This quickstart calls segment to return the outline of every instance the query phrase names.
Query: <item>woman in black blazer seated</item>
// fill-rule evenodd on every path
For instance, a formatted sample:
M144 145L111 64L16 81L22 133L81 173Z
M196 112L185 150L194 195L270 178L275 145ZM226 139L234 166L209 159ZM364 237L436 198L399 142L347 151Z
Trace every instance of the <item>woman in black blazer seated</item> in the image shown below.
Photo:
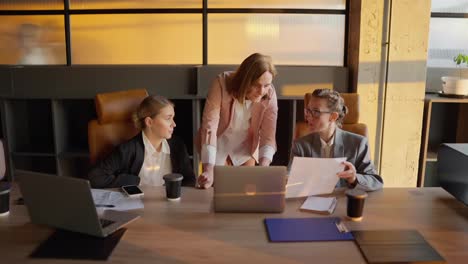
M96 166L89 172L89 180L93 188L107 188L120 187L126 185L138 185L161 186L165 183L162 178L166 173L179 173L183 175L182 185L195 186L195 176L192 169L186 148L183 142L179 139L172 137L173 131L176 125L174 121L175 112L173 103L161 96L148 96L142 101L133 117L135 126L143 131L128 141L120 145L106 158L98 162Z
M344 103L343 99L338 92L327 89L318 89L313 92L308 103L304 107L305 118L312 133L293 141L290 164L294 156L305 157L330 158L337 157L346 157L347 161L343 162L345 167L344 171L337 174L340 179L338 186L353 188L358 187L369 192L383 187L383 180L378 174L369 156L369 146L365 137L340 129L342 122L348 110Z

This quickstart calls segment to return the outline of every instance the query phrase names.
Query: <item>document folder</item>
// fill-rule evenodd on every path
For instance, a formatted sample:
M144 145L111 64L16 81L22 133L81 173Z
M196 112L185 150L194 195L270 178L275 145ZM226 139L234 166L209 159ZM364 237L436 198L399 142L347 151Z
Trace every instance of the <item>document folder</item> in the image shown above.
M337 228L337 224L341 221L337 216L332 218L269 218L265 219L265 224L270 242L296 242L319 241L328 241L351 240L355 240L351 232L342 232Z

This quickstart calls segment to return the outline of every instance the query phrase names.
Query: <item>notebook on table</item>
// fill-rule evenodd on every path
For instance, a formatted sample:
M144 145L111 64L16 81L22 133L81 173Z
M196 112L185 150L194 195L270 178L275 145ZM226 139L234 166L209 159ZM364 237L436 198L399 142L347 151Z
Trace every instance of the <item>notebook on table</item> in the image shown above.
M311 212L321 214L331 214L333 213L335 209L337 204L337 200L336 197L323 197L309 196L305 201L300 208L301 211Z

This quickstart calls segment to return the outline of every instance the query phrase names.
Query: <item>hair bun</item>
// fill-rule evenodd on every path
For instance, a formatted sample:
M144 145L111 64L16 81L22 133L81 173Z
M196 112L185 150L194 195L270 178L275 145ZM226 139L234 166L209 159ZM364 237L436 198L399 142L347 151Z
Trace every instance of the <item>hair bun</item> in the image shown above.
M345 105L343 105L342 112L344 115L348 114L349 110L347 106Z

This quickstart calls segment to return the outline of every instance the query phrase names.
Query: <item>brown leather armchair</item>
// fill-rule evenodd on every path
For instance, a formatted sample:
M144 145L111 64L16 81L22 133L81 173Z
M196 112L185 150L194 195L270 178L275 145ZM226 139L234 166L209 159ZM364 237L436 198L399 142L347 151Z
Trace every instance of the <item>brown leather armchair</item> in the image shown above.
M88 141L90 153L90 161L92 165L99 159L104 157L110 153L114 147L128 140L137 134L139 131L134 125L132 121L132 114L141 102L148 94L145 89L137 89L133 90L105 93L97 94L95 98L96 111L97 115L97 120L91 120L88 124Z
M1 180L5 177L6 173L6 167L7 161L5 156L6 154L4 147L4 139L0 139L0 180Z
M341 93L341 97L342 96L349 111L347 115L344 117L342 129L350 132L358 134L363 136L368 137L368 130L366 124L359 123L359 95L356 93ZM310 133L306 121L296 122L295 137L298 138L304 136ZM309 99L312 95L311 93L307 93L304 98L304 105L307 105Z

